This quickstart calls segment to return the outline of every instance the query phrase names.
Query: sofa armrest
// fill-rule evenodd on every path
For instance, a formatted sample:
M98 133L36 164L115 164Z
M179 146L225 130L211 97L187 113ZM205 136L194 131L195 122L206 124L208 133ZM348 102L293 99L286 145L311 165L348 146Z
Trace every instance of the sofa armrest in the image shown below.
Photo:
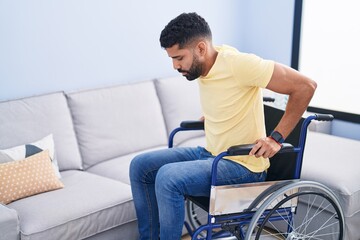
M0 240L18 240L19 238L19 224L18 215L16 211L7 207L4 205L0 204Z

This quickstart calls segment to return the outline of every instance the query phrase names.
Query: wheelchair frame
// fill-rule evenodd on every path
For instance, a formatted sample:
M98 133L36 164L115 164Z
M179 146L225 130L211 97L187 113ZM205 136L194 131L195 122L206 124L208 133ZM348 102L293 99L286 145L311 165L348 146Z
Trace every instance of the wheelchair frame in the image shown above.
M298 147L285 142L278 153L297 153L293 180L285 180L218 186L216 181L217 177L217 163L225 156L248 155L254 144L248 144L233 146L216 156L213 162L212 169L210 199L188 196L187 198L207 211L207 222L193 231L186 221L185 225L192 239L281 239L343 239L345 222L343 213L337 197L328 187L316 182L300 180L302 162L308 126L312 120L325 121L332 121L333 115L316 114L306 118L302 123ZM180 126L172 131L169 137L169 148L173 148L173 138L178 131L204 130L204 123L200 121L183 121ZM300 226L295 228L296 216L299 202L307 207L305 219ZM331 218L324 223L320 219L312 220L319 217L321 212L329 212ZM222 229L215 233L214 229ZM208 200L209 208L205 205ZM323 225L318 226L316 221ZM279 224L276 222L284 222Z

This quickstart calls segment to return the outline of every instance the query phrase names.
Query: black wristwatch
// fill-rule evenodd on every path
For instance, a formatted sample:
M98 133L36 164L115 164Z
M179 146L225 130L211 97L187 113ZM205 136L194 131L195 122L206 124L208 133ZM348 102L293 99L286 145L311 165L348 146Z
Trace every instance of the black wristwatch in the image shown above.
M272 131L272 134L271 132L270 137L280 144L284 143L285 140L281 134L277 131Z

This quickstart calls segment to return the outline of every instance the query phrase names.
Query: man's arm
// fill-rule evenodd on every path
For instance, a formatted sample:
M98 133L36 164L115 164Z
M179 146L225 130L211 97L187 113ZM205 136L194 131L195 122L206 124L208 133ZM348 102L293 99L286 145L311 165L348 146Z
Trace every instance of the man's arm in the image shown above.
M273 74L266 88L275 92L289 95L288 101L284 115L274 130L277 131L285 138L289 135L296 125L305 111L314 93L317 86L315 82L297 71L287 66L275 63ZM270 137L268 137L257 140L256 144L249 154L258 157L271 157L277 153L280 149L280 145Z

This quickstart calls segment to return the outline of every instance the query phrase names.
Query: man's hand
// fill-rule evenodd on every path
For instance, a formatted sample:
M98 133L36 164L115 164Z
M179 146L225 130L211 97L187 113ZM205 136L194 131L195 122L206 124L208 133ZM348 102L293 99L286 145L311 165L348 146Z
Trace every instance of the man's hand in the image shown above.
M258 158L260 157L269 158L273 157L281 148L281 145L275 141L275 140L270 137L268 137L259 139L255 142L255 146L252 149L249 154L251 156L253 155Z

